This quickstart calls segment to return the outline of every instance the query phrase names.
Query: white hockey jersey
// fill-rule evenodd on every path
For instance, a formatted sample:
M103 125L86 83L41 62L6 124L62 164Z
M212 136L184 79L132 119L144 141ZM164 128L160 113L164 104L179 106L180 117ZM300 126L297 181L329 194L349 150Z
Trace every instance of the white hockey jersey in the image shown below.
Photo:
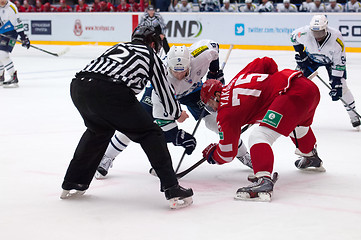
M310 5L310 12L325 12L326 10L325 4L323 3L318 4L320 5L313 4L315 5Z
M188 49L191 55L189 75L181 80L176 79L168 70L167 78L174 88L176 96L176 100L191 93L196 90L200 90L202 83L202 79L207 73L211 62L218 59L219 55L219 48L218 43L211 40L201 40L191 45ZM153 112L153 118L167 119L166 114L164 112L162 105L158 96L157 96L153 90L152 94Z
M292 33L291 40L294 46L299 45L304 45L306 54L315 62L319 63L323 65L330 65L332 69L331 75L338 77L343 77L344 73L346 69L346 59L345 48L342 36L340 32L336 29L330 27L326 28L328 33L325 40L321 45L316 41L311 31L309 26L305 26L297 29Z
M258 6L256 11L259 12L273 12L274 10L273 2L269 1L268 0L265 4L263 3L259 5Z
M286 8L284 4L282 3L278 4L277 5L277 12L298 12L297 6L294 4L290 3L288 7Z
M343 12L344 9L343 8L342 4L338 3L336 3L333 7L331 3L327 5L326 8L326 12Z
M17 31L18 32L24 31L24 27L22 22L19 17L18 12L18 10L14 3L8 1L6 5L4 7L0 7L0 23L1 33L8 32L7 29L2 29L5 24L8 23L8 26L11 26L10 31L13 30Z
M361 10L361 3L358 1L353 1L355 2L349 1L345 4L345 11L348 12L360 12Z

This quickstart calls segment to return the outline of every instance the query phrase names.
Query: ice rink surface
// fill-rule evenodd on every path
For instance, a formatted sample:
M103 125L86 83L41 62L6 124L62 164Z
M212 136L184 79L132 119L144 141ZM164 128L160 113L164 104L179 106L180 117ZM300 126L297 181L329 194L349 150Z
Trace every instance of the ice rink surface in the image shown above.
M15 89L0 88L1 115L0 136L0 190L0 239L5 240L114 240L170 240L204 240L265 239L292 240L305 239L351 240L361 239L361 160L361 133L353 129L348 116L341 102L332 102L327 89L318 79L314 79L321 92L321 100L314 120L313 129L318 140L318 151L327 171L323 173L307 173L296 169L294 162L297 158L294 147L289 138L281 137L273 146L275 157L275 169L280 177L275 186L272 202L267 203L235 201L233 197L238 188L249 184L246 177L252 172L237 160L222 166L205 163L180 180L181 186L194 188L194 204L190 207L178 210L170 210L163 194L159 192L159 180L148 174L150 165L139 145L132 143L115 161L107 180L94 180L84 197L74 200L60 200L61 183L80 137L85 129L81 118L70 99L69 84L75 73L109 47L101 46L70 46L70 50L66 55L57 58L33 49L26 50L17 44L11 56L17 69L20 87ZM294 53L289 51L255 51L234 49L225 68L226 83L253 58L267 56L274 58L280 69L295 68ZM361 53L347 53L348 84L356 100L356 108L361 112ZM195 136L199 145L191 156L186 156L180 170L184 170L202 158L201 152L208 144L218 141L218 136L206 129L202 122ZM183 152L183 148L169 145L175 168ZM191 133L196 123L192 118L179 126ZM50 51L61 51L65 46L38 45ZM329 81L326 72L323 68L319 74L324 80ZM227 50L220 50L220 62L224 60ZM242 137L248 143L249 129Z

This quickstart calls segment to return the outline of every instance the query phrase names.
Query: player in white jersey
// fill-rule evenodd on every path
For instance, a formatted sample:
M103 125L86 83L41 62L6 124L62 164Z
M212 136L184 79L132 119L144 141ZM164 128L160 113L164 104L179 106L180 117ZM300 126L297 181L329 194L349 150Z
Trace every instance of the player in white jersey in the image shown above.
M168 74L167 78L174 87L176 98L182 105L186 105L195 120L199 119L203 113L206 127L218 134L218 130L216 120L216 115L203 110L204 106L200 99L200 92L202 85L202 79L207 73L207 78L216 79L224 83L223 72L219 68L219 44L211 40L200 40L192 45L188 48L184 46L172 46L167 56L167 60ZM141 101L149 111L152 104L152 115L156 122L162 129L168 142L172 142L176 146L180 146L184 147L187 154L191 154L196 146L196 141L194 137L178 127L176 120L167 113L161 103L159 96L148 88ZM98 168L95 178L102 178L107 175L109 169L112 165L114 158L127 147L131 141L118 131L112 139L104 156ZM250 157L245 145L240 139L238 159L244 164L251 168L252 167ZM184 110L178 122L183 122L188 116ZM151 91L151 98L149 95Z
M273 12L274 10L273 2L268 0L262 0L262 3L259 5L258 6L256 11L259 12Z
M245 4L244 6L240 6L239 9L240 12L256 12L257 8L257 5L253 3L252 4L252 0L245 0Z
M290 0L283 0L283 4L279 3L278 5L277 3L277 12L298 12L297 6L294 4L290 3Z
M0 54L0 85L6 88L14 87L18 87L18 82L17 73L14 67L13 61L11 60L10 55L16 43L15 39L20 35L20 37L23 42L22 46L29 48L30 46L30 42L28 38L24 32L24 27L21 20L19 19L17 6L11 2L7 0L0 0L0 35ZM5 81L5 70L9 73L10 77L9 81Z
M360 12L361 10L361 3L359 1L355 0L352 0L348 1L345 5L345 11L348 12Z
M175 11L178 12L192 12L192 4L187 1L189 0L180 0L182 1L178 3L174 8Z
M342 4L336 2L338 1L335 0L329 0L329 4L326 7L326 12L343 12L344 8L343 8Z
M310 5L310 12L325 12L326 10L325 4L320 1L322 0L314 0L314 5Z
M325 66L327 70L331 87L330 95L333 101L338 101L341 97L346 103L345 108L351 120L353 127L358 128L360 125L360 120L356 113L354 113L355 107L355 100L346 82L346 58L345 47L341 33L337 30L328 26L328 21L325 15L315 15L312 19L309 25L297 29L292 33L291 40L297 53L295 57L298 65L306 77L310 75L321 66Z
M315 3L311 0L307 0L303 2L302 3L300 6L300 7L299 11L302 12L310 12L311 9L314 8Z

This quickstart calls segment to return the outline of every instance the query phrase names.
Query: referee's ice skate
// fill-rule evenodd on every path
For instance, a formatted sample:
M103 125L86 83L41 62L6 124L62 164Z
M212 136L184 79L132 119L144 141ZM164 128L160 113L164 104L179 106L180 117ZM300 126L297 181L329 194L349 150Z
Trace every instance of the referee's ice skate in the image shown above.
M192 195L193 197L193 190L189 188L190 189L186 189L177 184L177 185L171 187L164 190L166 199L169 200L169 204L170 208L175 209L183 208L188 206L192 204L193 202Z
M89 185L83 184L72 183L64 180L62 187L63 190L61 194L60 198L63 199L75 198L84 194L85 192L89 187Z

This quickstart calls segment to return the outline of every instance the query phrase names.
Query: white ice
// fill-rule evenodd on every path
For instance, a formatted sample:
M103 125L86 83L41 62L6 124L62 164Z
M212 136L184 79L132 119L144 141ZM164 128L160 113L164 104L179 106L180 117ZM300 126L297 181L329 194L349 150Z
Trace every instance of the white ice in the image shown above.
M248 185L247 176L252 172L237 160L222 166L205 163L179 181L182 186L194 188L194 205L180 210L170 210L164 196L159 190L159 180L148 174L150 165L139 145L133 143L116 159L107 180L93 180L89 189L82 198L74 200L60 200L61 183L78 142L85 129L81 118L71 101L69 93L69 85L74 74L108 48L103 46L70 46L70 51L64 56L57 58L34 49L27 50L17 45L11 55L18 73L20 87L16 89L0 89L0 170L0 240L71 240L75 239L90 240L147 240L171 240L286 239L305 239L352 240L361 239L361 133L353 129L348 116L341 102L332 102L327 89L318 79L314 79L321 92L321 101L315 116L313 129L318 140L318 151L327 171L323 173L307 173L296 169L293 162L298 158L294 153L295 149L289 138L281 137L273 146L275 157L275 170L281 175L275 187L271 203L246 202L233 200L237 188ZM234 49L224 70L227 82L253 58L265 56L273 57L281 69L295 67L294 53L289 51L255 51ZM361 53L347 53L348 84L356 99L357 109L361 112ZM196 134L198 145L192 156L186 156L181 167L182 171L202 158L201 152L208 144L218 141L218 137L201 124ZM182 148L169 145L175 168L183 152ZM179 126L191 133L196 123L192 118ZM44 49L55 52L63 50L65 46L39 45ZM319 70L321 78L328 82L326 71ZM220 50L220 62L225 58L226 50ZM251 128L244 134L243 139L247 142Z

